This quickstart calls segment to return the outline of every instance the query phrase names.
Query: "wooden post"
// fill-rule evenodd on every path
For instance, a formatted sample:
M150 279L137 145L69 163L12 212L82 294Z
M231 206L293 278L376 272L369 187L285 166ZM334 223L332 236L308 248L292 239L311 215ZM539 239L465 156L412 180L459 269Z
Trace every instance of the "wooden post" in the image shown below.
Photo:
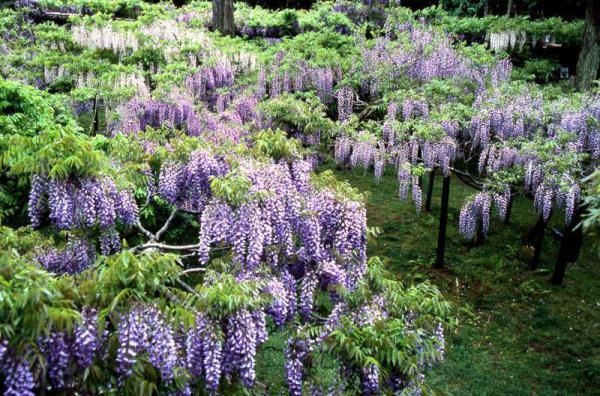
M98 99L97 92L94 98L93 105L93 107L92 118L90 126L89 131L90 136L94 136L96 135L98 130L97 125L97 113Z
M99 131L99 114L100 100L99 102L97 95L96 97L94 107L94 118L93 122L94 130L94 135L97 135Z
M425 211L431 211L431 205L432 197L434 182L435 172L435 168L430 171L429 177L429 181L426 199L425 206Z
M512 194L510 194L509 199L507 205L507 210L505 220L504 218L504 223L505 225L509 225L510 221L510 217L512 209L513 204L513 200L514 198Z
M567 261L571 263L575 263L578 259L582 248L584 235L583 228L581 224L581 220L586 209L586 204L582 201L577 203L577 208L572 219L573 235L571 247Z
M569 257L570 245L572 241L572 229L570 226L565 229L562 241L560 247L558 256L555 265L554 271L550 282L554 285L561 285L563 280L566 269L568 257Z
M543 245L544 236L546 227L548 221L544 221L543 215L540 215L538 220L532 231L532 237L534 241L534 254L532 259L529 264L529 270L535 270L539 267L541 252Z
M555 265L553 274L550 282L555 285L561 285L563 281L566 270L567 264L569 262L573 259L574 254L578 255L580 251L574 252L574 250L580 250L581 245L577 246L578 242L577 240L580 236L577 234L582 232L581 227L577 227L581 219L584 210L581 204L577 209L570 224L565 229L561 243L558 256Z
M482 246L485 241L485 235L483 231L483 228L482 221L479 221L477 227L475 241L475 246Z
M438 237L436 260L434 267L438 269L443 268L444 264L446 234L448 214L449 202L450 175L446 175L443 179L442 192L441 202L440 219Z
M578 259L580 254L583 242L583 227L579 225L573 232L572 244L567 261L571 263L575 263Z

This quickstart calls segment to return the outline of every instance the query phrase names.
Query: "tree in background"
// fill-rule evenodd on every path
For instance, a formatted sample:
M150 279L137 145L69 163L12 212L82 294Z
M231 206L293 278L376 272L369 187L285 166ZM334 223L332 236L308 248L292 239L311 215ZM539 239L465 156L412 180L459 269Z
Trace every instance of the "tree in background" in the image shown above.
M214 29L220 32L225 35L234 35L234 11L233 0L212 0L212 7L213 15L212 20Z
M453 15L460 16L470 16L505 15L509 17L517 15L528 15L531 19L542 18L553 16L560 16L565 19L570 20L577 18L583 18L585 11L585 0L565 0L561 2L553 2L537 0L440 0L438 3L443 9ZM416 9L429 6L429 2L418 3L414 1L402 1L402 5L412 9Z
M600 66L600 4L595 0L587 0L587 6L584 31L582 40L582 44L577 65L577 89L582 90L589 89L592 81L596 79L598 75L598 70Z
M442 8L452 14L456 15L460 15L469 16L478 15L481 11L486 6L488 2L484 0L480 1L449 0L441 0L439 4Z

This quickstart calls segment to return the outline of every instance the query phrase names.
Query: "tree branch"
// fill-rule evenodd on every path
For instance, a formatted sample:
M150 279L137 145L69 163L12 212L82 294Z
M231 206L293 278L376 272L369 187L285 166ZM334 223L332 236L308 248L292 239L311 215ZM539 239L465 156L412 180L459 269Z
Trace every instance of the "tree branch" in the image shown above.
M171 300L172 301L177 304L181 304L181 302L178 297L174 295L170 290L166 289L164 292L167 298Z
M201 272L205 272L206 270L206 268L202 267L198 268L190 268L185 270L180 274L183 275L187 275L193 273Z
M162 227L158 230L153 239L154 241L158 241L162 235L168 228L178 211L178 209L174 208L171 212L169 216Z
M155 235L151 232L143 227L140 221L138 220L137 224L136 222L136 227L150 239L151 241L154 240Z
M150 203L151 199L153 198L154 194L150 194L149 190L147 194L147 196L145 202L142 206L142 208L143 208L147 207Z
M180 280L177 280L177 282L182 288L191 293L197 295L195 296L200 296L193 288L186 283Z
M452 166L451 171L456 174L458 178L466 184L478 190L482 190L483 188L483 183L480 182L475 179L470 173L461 171L453 167Z
M200 246L200 244L182 245L169 245L151 241L144 244L136 246L131 249L133 251L148 249L154 249L171 250L175 251L182 250L197 250Z

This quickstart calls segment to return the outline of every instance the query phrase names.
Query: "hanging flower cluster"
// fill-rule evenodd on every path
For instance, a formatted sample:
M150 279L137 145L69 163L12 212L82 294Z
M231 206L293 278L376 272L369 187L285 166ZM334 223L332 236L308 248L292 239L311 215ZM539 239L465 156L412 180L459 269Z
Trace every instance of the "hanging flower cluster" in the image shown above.
M311 310L315 289L320 281L330 285L337 284L352 289L366 269L366 232L365 209L359 202L339 199L333 191L315 189L306 181L310 166L280 164L260 164L244 160L237 171L253 184L242 203L227 202L218 197L213 198L202 214L199 255L201 264L208 262L211 245L226 244L232 247L233 260L247 272L255 271L261 263L266 262L275 269L290 266L281 274L280 283L273 287L289 287L294 284L287 279L291 273L297 279L303 278L299 293L304 296L300 302L305 306L299 310L306 316ZM280 300L277 310L281 320L294 309L293 305ZM295 294L295 290L288 290L288 294Z
M121 117L119 122L112 126L113 135L121 132L127 135L133 134L144 130L148 127L156 128L165 127L171 129L183 129L189 136L199 136L202 132L202 123L191 102L187 98L180 97L169 101L156 100L152 99L142 100L136 98L119 106L117 110Z
M489 231L491 206L493 198L488 192L479 192L472 201L463 206L461 210L459 223L460 231L467 239L472 239L475 235L479 222L480 224L481 230L484 235Z
M126 377L132 374L132 367L139 355L146 354L149 363L159 371L163 381L167 382L173 379L173 371L176 366L182 364L182 357L178 350L172 326L168 323L161 312L155 306L144 307L140 306L134 308L127 314L122 317L118 330L118 345L116 360L116 372Z
M42 254L38 255L37 259L44 268L51 272L59 274L73 274L78 273L89 267L95 262L96 256L95 247L89 241L77 238L72 238L67 243L65 250L50 249ZM117 244L115 251L120 250L120 242L117 234L116 242ZM104 251L103 254L109 254L113 252L112 248L109 252Z
M327 66L312 66L303 61L298 61L291 66L286 64L286 56L285 52L281 51L276 55L274 62L270 66L268 79L265 71L261 70L259 75L258 88L259 93L268 93L271 98L288 93L314 90L322 102L326 104L331 103L334 96L334 84L342 79L342 75L341 68L335 68Z
M188 162L184 164L172 162L167 162L162 164L158 182L158 194L168 202L182 209L197 212L202 211L212 195L210 187L210 182L212 177L224 176L227 172L229 167L226 161L215 156L209 150L196 150L190 156Z
M338 116L338 120L342 122L348 119L352 114L353 105L354 99L354 91L349 87L345 86L339 89L338 88L337 96Z
M111 178L85 178L65 181L52 179L42 175L33 176L28 208L31 224L35 227L39 227L48 208L49 210L49 219L58 229L67 230L98 226L102 229L110 229L115 227L117 219L126 225L134 225L138 218L138 207L130 191L123 189L118 191Z
M510 92L505 93L500 90L493 90L478 98L475 104L476 114L470 121L470 132L473 146L484 149L494 140L505 142L512 139L525 138L530 138L542 124L543 115L542 97L526 90L516 95Z
M52 332L39 341L39 350L47 361L49 385L53 391L66 390L73 386L72 382L75 377L81 375L91 364L96 357L99 351L100 340L97 329L97 312L92 309L83 309L81 323L76 325L71 335L65 332ZM0 346L0 372L4 377L4 383L5 395L34 395L33 391L37 386L34 375L32 364L26 358L18 356L10 347L6 341L1 341Z
M219 96L216 92L218 89L232 86L234 82L234 71L230 61L226 58L216 62L214 66L205 65L199 71L187 77L185 81L185 87L197 98L208 103L214 108L218 100ZM221 111L224 109L218 109Z
M73 40L76 44L93 49L109 50L117 54L122 55L128 52L135 52L139 47L139 40L135 33L131 30L119 30L114 28L112 24L107 24L102 26L96 25L89 27L82 25L74 26L72 30Z

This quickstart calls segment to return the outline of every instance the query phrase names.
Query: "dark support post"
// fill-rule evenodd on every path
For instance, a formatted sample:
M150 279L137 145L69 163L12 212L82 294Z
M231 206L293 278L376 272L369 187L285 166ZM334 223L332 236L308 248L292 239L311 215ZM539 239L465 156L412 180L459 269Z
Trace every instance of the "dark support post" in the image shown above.
M98 134L99 130L99 101L97 97L97 95L94 102L94 113L93 126L94 136Z
M510 217L512 209L513 203L514 198L512 194L509 197L509 199L507 205L507 209L506 216L504 220L505 225L509 225L510 221Z
M482 246L485 240L485 235L483 232L483 228L480 220L477 228L475 240L475 246Z
M425 206L425 211L431 211L431 205L434 182L435 174L435 168L430 171L429 177L429 181L426 199Z
M98 107L98 97L96 93L93 102L92 116L91 123L89 129L89 133L92 137L93 136L97 135L98 129L97 121Z
M571 243L571 247L569 250L569 256L566 260L571 263L575 263L578 259L580 254L583 242L583 228L580 223L586 208L584 202L579 202L576 212L574 214L572 221L572 225L575 229L573 231L573 235Z
M450 175L446 175L443 179L441 202L440 218L438 238L436 261L433 267L438 269L443 268L444 264L446 233L448 215L449 199Z
M572 244L567 261L571 263L575 263L579 258L583 242L583 230L582 226L578 226L573 232Z
M555 285L561 285L563 281L566 270L567 263L570 262L574 254L578 255L581 246L577 239L582 237L577 233L581 233L581 227L577 227L581 219L581 216L583 212L583 206L579 206L575 213L571 222L565 229L561 243L559 253L555 265L554 271L550 282ZM575 249L579 250L575 253Z
M562 284L562 283L566 269L568 256L569 256L569 245L572 239L572 232L571 227L567 227L565 230L562 241L560 247L558 256L555 265L554 271L550 282L554 285L558 285Z
M534 254L532 259L529 264L529 270L535 270L539 267L540 261L541 249L542 251L544 237L547 221L544 220L543 215L540 215L538 221L534 227L531 237L532 237L534 244Z

